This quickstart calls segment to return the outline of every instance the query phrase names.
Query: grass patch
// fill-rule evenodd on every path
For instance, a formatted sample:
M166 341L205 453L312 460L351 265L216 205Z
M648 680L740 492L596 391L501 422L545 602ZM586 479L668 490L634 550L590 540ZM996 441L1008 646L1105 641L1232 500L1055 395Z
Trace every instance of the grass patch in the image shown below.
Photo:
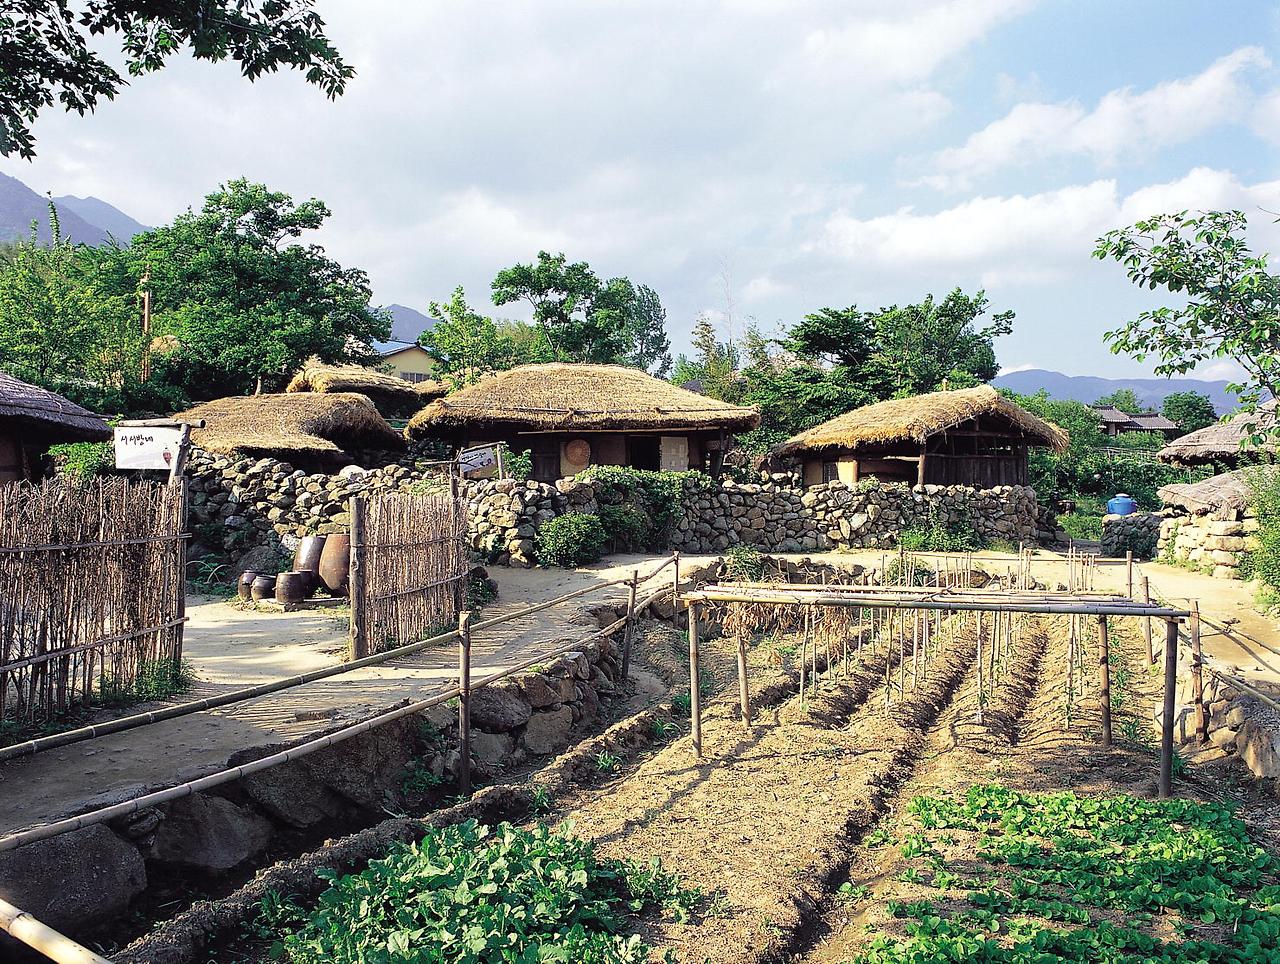
M1137 964L1144 962L1275 962L1280 944L1280 861L1252 841L1243 823L1226 807L1182 800L1154 801L1127 796L1087 797L1068 792L1033 794L990 785L972 787L963 798L918 796L909 805L920 832L909 835L903 853L919 865L914 876L937 894L921 900L888 902L894 925L873 939L856 964L902 964L929 961L1016 962L1020 964L1091 961Z

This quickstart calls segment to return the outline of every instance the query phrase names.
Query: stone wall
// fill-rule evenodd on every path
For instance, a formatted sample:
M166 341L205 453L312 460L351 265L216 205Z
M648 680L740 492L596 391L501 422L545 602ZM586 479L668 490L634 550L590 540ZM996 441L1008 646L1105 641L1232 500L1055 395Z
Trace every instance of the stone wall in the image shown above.
M1102 555L1110 557L1123 557L1131 550L1137 559L1153 559L1157 552L1161 525L1163 518L1160 513L1136 512L1126 515L1106 515L1103 519L1101 546Z
M1204 699L1207 711L1208 745L1202 746L1196 742L1192 683L1187 673L1181 677L1177 693L1178 715L1175 722L1175 738L1182 748L1181 752L1203 762L1234 756L1250 771L1254 778L1267 784L1280 796L1280 713L1262 701L1209 673L1204 673ZM1259 681L1249 684L1273 700L1280 701L1280 685ZM1158 712L1155 721L1158 729L1160 716ZM1188 662L1191 654L1183 652Z
M1240 578L1239 569L1242 552L1256 548L1257 519L1251 515L1243 515L1238 518L1223 518L1209 514L1193 514L1167 509L1162 514L1158 547L1159 558L1199 569L1219 578Z

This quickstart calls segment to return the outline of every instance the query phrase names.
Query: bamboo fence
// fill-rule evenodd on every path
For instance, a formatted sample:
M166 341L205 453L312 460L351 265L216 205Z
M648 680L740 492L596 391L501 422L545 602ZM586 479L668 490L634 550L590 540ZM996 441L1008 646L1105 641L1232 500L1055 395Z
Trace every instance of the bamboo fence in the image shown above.
M351 657L360 658L434 635L455 624L464 607L469 569L466 544L467 506L452 488L432 493L385 493L352 499L351 601L352 605Z
M141 671L158 662L181 659L184 615L183 487L105 477L85 484L52 479L37 485L17 483L0 486L0 722L25 726L53 721L109 692L127 693Z

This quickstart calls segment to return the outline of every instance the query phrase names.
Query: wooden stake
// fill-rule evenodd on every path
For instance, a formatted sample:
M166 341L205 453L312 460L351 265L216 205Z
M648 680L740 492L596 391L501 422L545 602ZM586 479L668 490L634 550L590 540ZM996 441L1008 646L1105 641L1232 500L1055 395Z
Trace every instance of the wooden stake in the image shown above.
M749 686L747 672L747 655L745 638L740 635L737 639L737 656L739 680L739 689L740 705L743 723L749 730L752 724L750 703Z
M689 605L689 652L691 736L695 758L702 759L701 713L699 677L699 604L695 601Z
M1169 617L1166 621L1165 662L1159 791L1159 797L1164 800L1172 797L1172 784L1175 700L1177 681L1177 655L1178 621Z
M459 621L459 712L460 756L459 784L461 794L469 796L471 792L470 725L471 627L471 612L462 612Z
M628 599L621 666L621 676L624 684L629 678L629 669L636 617L636 605L639 576L638 570L634 570L629 586Z
M1132 599L1134 590L1134 558L1132 550L1126 550L1126 565L1127 587L1126 594L1128 598Z
M1101 746L1111 747L1113 743L1112 730L1110 687L1109 636L1107 618L1099 615L1098 619L1099 643L1099 698L1101 729Z
M1198 600L1190 600L1190 607L1189 629L1191 638L1192 654L1192 679L1196 734L1197 742L1204 744L1208 740L1207 723L1207 715L1204 700L1202 665L1201 630Z
M350 525L349 581L350 623L348 660L360 659L369 655L369 642L367 632L367 609L368 591L366 576L366 515L367 503L362 496L353 496L349 502Z
M1148 664L1152 664L1156 661L1153 646L1152 617L1143 617L1145 647ZM1149 605L1151 601L1149 578L1144 575L1141 579L1142 602Z

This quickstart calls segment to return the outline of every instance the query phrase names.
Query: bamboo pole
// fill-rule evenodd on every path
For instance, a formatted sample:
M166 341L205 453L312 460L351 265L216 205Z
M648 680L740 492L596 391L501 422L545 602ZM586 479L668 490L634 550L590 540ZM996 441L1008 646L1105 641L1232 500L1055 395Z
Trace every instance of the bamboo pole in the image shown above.
M1132 550L1126 550L1126 574L1127 584L1126 595L1132 598L1134 590L1134 558Z
M1155 663L1155 656L1153 646L1153 634L1152 619L1148 617L1143 619L1145 647L1148 665ZM1143 574L1141 581L1142 600L1144 604L1151 605L1151 596L1149 578Z
M1166 622L1166 627L1163 708L1160 760L1159 795L1162 800L1172 797L1172 780L1174 744L1175 710L1177 679L1178 620L1170 617Z
M1101 727L1101 746L1110 748L1113 743L1110 688L1110 653L1108 624L1105 616L1099 616L1097 621L1099 636L1099 703Z
M362 496L351 496L349 503L350 527L349 581L350 623L348 660L357 660L369 655L368 622L367 604L368 596L366 559L367 555L366 534L367 502Z
M109 960L78 944L39 921L28 913L0 898L0 931L6 932L14 939L38 952L56 964L112 964Z
M1195 725L1197 742L1202 744L1208 742L1208 721L1204 698L1203 675L1202 668L1201 625L1198 600L1190 600L1190 609L1189 628L1192 651L1192 679L1195 714Z
M629 678L629 671L635 626L637 593L639 581L639 571L634 569L628 591L628 598L621 667L621 678L624 685Z
M748 677L747 672L747 655L745 638L739 634L737 638L737 659L739 682L739 695L742 718L744 724L749 730L752 723Z
M460 757L459 785L461 794L469 796L471 791L470 726L471 664L471 614L463 611L459 620L459 680L458 684L459 700L459 735Z
M690 694L691 737L695 758L702 759L701 706L699 679L699 605L694 601L688 608L689 622L689 648Z

